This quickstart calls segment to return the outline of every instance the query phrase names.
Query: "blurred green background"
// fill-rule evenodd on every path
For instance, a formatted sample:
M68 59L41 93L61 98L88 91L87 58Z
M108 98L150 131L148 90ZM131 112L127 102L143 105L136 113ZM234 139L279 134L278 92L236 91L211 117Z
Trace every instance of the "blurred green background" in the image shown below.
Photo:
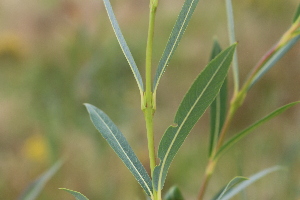
M0 198L8 200L17 198L30 183L60 158L66 159L65 164L47 185L38 199L49 200L57 199L72 200L71 195L57 188L64 187L81 192L91 199L109 199L136 200L145 199L141 189L130 173L93 126L82 103L88 102L104 110L120 128L147 169L149 165L145 130L138 89L127 62L120 49L101 0L50 0L36 1L0 0ZM288 171L273 174L251 186L245 193L249 200L258 199L300 199L300 107L296 106L255 131L221 159L210 184L207 194L207 200L236 175L248 176L273 165L287 165ZM201 0L186 32L159 86L157 97L157 109L155 121L156 145L166 129L172 122L179 103L196 76L208 62L213 36L217 36L223 48L228 46L225 8L224 1ZM289 28L299 0L247 0L241 1L233 0L234 7L241 81L246 78L247 74L260 58L280 37ZM234 134L278 107L290 102L300 100L300 46L298 43L268 74L251 89L244 106L238 112L230 132ZM209 116L207 112L193 130L177 155L169 171L165 189L175 184L179 186L187 200L193 199L197 196L208 154L209 124ZM142 74L144 75L145 45L148 22L148 1L131 0L121 1L112 0L113 7L125 37ZM154 65L158 62L183 1L160 0L157 14L154 50ZM231 89L232 83L231 79L228 85Z

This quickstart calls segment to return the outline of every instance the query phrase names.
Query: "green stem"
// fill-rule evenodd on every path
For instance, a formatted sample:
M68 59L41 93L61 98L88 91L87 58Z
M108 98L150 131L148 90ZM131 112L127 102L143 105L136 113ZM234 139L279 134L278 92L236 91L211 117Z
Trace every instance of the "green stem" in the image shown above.
M209 159L208 165L207 165L203 181L202 182L202 186L201 184L200 191L198 196L198 200L203 200L206 189L208 185L210 179L214 171L215 166L217 161L215 161L211 159Z
M156 165L156 157L154 140L153 123L153 118L155 111L154 101L155 101L152 91L152 61L153 43L154 31L155 19L157 4L157 0L150 0L149 26L148 31L148 35L146 51L146 68L145 72L146 82L146 88L142 104L143 104L142 108L144 113L146 124L147 134L148 146L150 165L151 173L151 177L153 177L153 172ZM157 193L154 189L153 192L153 200L158 200L162 199L157 195Z
M253 79L259 71L272 56L290 40L294 37L295 32L299 29L300 25L300 17L291 27L281 38L278 43L271 48L260 60L255 66L252 71L250 75L246 81L239 90L237 59L233 59L234 86L234 93L231 101L229 110L226 117L225 121L219 136L217 144L214 148L207 164L206 169L198 197L198 200L202 200L204 196L207 186L211 177L213 173L218 160L215 156L219 149L221 148L233 118L237 110L243 103L248 91L250 85ZM231 0L226 0L227 11L228 19L228 26L230 38L230 43L234 43L234 31Z
M228 31L230 44L232 44L236 42L235 36L234 25L234 20L233 13L232 4L231 0L226 0L226 8L228 23ZM235 50L232 63L233 74L234 84L234 95L236 95L238 93L239 89L239 74L238 63L237 50Z
M221 147L225 139L225 137L231 124L233 118L237 110L243 103L247 92L242 90L235 95L234 95L231 101L230 107L228 112L218 140L217 144L214 148L208 162L202 183L200 189L198 197L198 200L203 200L206 189L210 179L214 171L216 165L218 161L215 157L216 154Z

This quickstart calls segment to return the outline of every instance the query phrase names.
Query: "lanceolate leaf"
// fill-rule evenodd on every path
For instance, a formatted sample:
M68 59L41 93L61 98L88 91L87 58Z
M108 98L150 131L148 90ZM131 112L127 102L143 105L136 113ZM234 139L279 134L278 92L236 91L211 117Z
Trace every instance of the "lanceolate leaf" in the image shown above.
M258 180L271 173L279 170L283 168L280 168L282 167L276 166L264 170L260 172L255 174L252 176L247 180L243 182L231 190L226 193L220 200L228 200L230 199L237 194Z
M279 49L264 65L257 73L253 79L252 79L251 83L248 88L249 90L263 75L279 61L285 54L286 53L297 43L300 38L300 32L299 35L296 36L292 39L284 46Z
M164 184L168 169L176 153L195 124L215 98L219 91L227 74L229 66L232 60L233 53L236 45L232 45L221 53L207 65L207 66L201 73L194 82L181 103L175 117L174 122L177 126L170 126L166 131L161 140L158 151L158 156L160 160L160 164L155 167L153 175L153 182L156 190L161 190Z
M184 200L184 199L178 187L177 186L173 186L173 188L172 186L164 197L164 200Z
M262 119L253 124L239 133L235 135L224 144L217 153L215 157L215 159L216 159L222 155L222 154L236 143L241 139L247 135L253 130L261 125L265 123L276 116L280 114L289 108L299 103L300 103L300 101L296 102L294 102L281 107L278 109L274 111Z
M19 200L32 200L36 199L41 192L44 187L49 180L53 177L55 173L59 170L63 163L62 161L58 161L47 171L43 174L28 187L19 198Z
M60 188L60 189L68 192L74 196L76 200L90 200L82 194L76 191L71 190L64 188Z
M300 16L300 5L299 3L297 10L293 19L293 23L297 21L297 20Z
M120 131L107 115L102 111L94 106L89 104L85 104L86 107L90 115L91 120L97 129L101 134L107 141L112 148L128 168L142 187L149 196L152 196L152 185L151 180L148 174L143 166L135 154L127 141L123 135Z
M235 186L243 181L248 180L248 178L239 176L238 176L233 179L220 191L212 200L221 200L222 197L227 193Z
M163 54L160 61L159 62L155 77L154 79L153 90L155 92L157 88L159 81L165 70L181 39L186 29L194 11L199 1L200 0L185 0L184 4L182 8L175 24L171 33L168 41Z
M227 93L227 80L226 78L221 88L220 92L212 103L210 109L210 139L209 152L209 156L210 156L215 145L217 141L220 131L222 128L225 119L226 113ZM221 48L218 42L215 39L211 57L212 60L215 57L221 52Z
M141 95L144 90L144 88L142 78L131 53L128 46L120 29L119 25L113 12L111 4L109 0L103 0L104 4L106 9L111 23L116 36L123 52L130 66L138 85Z

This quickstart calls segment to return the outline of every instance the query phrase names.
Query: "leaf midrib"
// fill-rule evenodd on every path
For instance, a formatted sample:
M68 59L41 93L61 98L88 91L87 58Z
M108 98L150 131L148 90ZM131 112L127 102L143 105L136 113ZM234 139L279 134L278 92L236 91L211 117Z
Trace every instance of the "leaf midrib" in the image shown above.
M167 158L176 139L183 125L187 119L193 109L206 90L209 85L223 64L225 62L226 58L230 52L228 52L224 59L220 64L218 68L215 72L212 77L206 85L205 87L189 111L177 130L173 140L172 141L166 153L162 163L158 181L158 188L161 188L161 182L163 171Z
M152 197L152 192L148 186L147 182L144 180L140 173L136 168L134 164L133 164L131 160L128 156L127 154L123 149L121 145L113 133L109 127L98 113L94 111L96 114L105 125L113 136L113 137L117 142L117 143L126 156L126 157L129 161L135 170L141 178L141 179L145 184L148 190L148 191Z
M180 28L179 33L176 38L175 42L173 44L169 54L168 55L166 60L162 66L163 66L161 73L159 75L155 84L156 84L154 90L154 92L157 88L158 83L163 73L165 67L168 61L172 54L173 50L174 49L182 31L185 23L186 23L186 19L188 18L190 11L192 7L193 6L189 6L188 12L187 13L185 17L181 27ZM192 0L191 5L193 4L195 0Z

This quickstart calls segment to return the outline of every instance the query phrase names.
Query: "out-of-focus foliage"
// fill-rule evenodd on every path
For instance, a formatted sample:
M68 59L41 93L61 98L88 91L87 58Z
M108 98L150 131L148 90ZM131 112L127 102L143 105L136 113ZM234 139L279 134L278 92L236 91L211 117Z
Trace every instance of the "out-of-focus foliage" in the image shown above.
M102 2L97 0L31 1L3 0L0 3L0 193L2 199L16 199L27 186L63 155L67 158L64 165L48 184L41 194L40 199L73 199L71 195L56 189L60 187L71 188L84 194L91 199L144 199L144 195L132 176L105 143L91 124L83 104L87 102L100 107L111 117L124 134L142 162L148 167L144 123L140 109L139 93L127 62L122 53L113 33ZM298 107L274 119L240 144L237 151L225 156L227 162L220 160L221 168L217 168L216 175L219 179L212 179L211 190L207 194L213 194L231 178L237 174L238 168L235 160L239 159L244 175L253 173L274 164L285 164L291 169L284 175L263 180L247 190L249 199L295 199L300 197L299 172L300 164L299 129L300 111ZM202 0L195 11L194 16L174 56L157 92L156 132L159 138L167 126L172 122L175 110L178 106L186 90L207 63L213 35L217 35L223 47L228 45L226 31L225 2ZM274 44L289 26L299 2L295 0L275 1L260 0L233 1L236 17L236 37L239 42L238 51L242 80L263 54ZM259 117L267 114L276 107L300 99L299 84L300 64L299 45L296 45L272 70L253 87L243 108L237 113L235 130L241 130L254 122ZM175 181L187 199L196 198L204 165L207 159L207 148L209 137L208 117L206 114L192 132L174 161L166 188ZM143 76L145 40L147 32L148 2L144 1L128 0L126 1L112 1L113 8L139 69ZM183 1L160 0L155 36L154 64L157 64ZM175 89L169 85L178 85ZM186 173L182 175L183 168Z

